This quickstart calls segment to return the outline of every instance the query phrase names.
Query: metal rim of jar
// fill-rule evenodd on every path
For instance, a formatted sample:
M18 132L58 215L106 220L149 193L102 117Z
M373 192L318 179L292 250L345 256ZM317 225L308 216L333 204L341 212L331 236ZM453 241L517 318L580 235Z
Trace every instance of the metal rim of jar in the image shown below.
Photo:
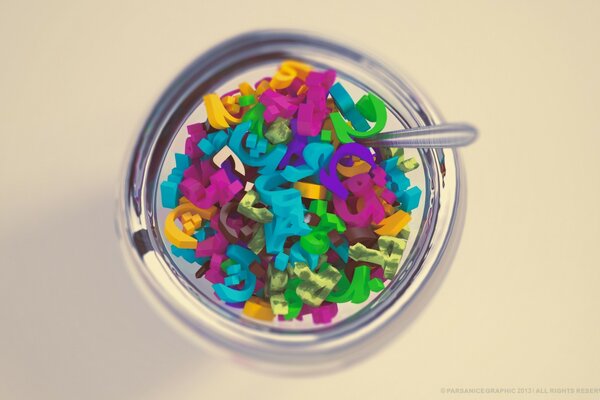
M164 316L207 349L215 350L214 344L263 366L284 365L289 370L327 370L349 364L366 356L384 345L416 317L437 289L450 266L459 241L465 214L464 177L457 152L449 149L420 150L426 181L424 196L425 210L413 249L403 261L403 268L378 299L344 321L319 330L289 332L273 329L244 320L227 318L212 303L199 301L197 290L183 279L177 269L171 265L159 232L154 209L160 169L172 140L192 112L202 101L202 96L244 68L290 58L308 62L318 67L333 67L355 83L379 94L407 128L441 123L442 119L421 93L403 78L372 57L341 44L301 32L269 30L251 32L233 37L202 54L171 83L155 105L131 149L120 188L117 221L121 244L135 282Z

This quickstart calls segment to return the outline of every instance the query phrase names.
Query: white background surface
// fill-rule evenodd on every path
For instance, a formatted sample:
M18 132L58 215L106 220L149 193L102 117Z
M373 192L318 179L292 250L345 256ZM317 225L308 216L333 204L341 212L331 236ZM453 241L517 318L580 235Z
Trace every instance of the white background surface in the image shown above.
M600 388L600 264L597 257L600 235L598 156L600 141L599 97L600 9L597 2L338 2L226 2L163 2L102 1L4 2L0 3L0 135L0 255L0 399L217 399L402 398L499 398L495 395L441 395L445 387ZM240 31L268 27L303 28L331 34L377 54L401 67L426 91L449 121L469 121L479 127L482 139L463 153L468 174L469 210L461 248L444 284L420 317L385 351L350 369L313 379L291 379L259 374L203 353L163 322L134 287L123 264L113 230L115 190L126 149L156 98L171 79L199 53L221 40ZM531 398L595 398L600 395L537 395Z

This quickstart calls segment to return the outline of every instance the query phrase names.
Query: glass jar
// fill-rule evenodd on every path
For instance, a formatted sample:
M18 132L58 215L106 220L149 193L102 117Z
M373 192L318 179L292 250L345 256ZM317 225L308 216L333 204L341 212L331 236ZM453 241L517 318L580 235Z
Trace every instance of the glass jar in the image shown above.
M334 68L341 79L355 91L372 91L386 103L392 121L397 129L439 124L442 120L423 95L403 78L371 56L317 36L285 31L260 31L240 35L218 45L200 56L175 79L157 102L132 148L119 197L118 228L123 249L137 283L164 315L206 348L227 351L239 359L261 366L276 366L279 371L314 372L335 370L359 360L383 347L415 317L438 287L455 253L464 220L464 183L457 151L446 149L414 149L422 167L419 184L424 192L418 213L413 215L413 231L399 271L386 288L367 304L353 311L338 322L325 326L263 324L233 312L215 299L209 287L195 283L170 254L161 231L164 212L157 201L159 184L166 171L173 148L181 145L182 132L188 122L198 122L202 112L202 99L205 94L226 90L228 83L258 78L266 71L274 71L276 66L285 59L295 59L322 69Z

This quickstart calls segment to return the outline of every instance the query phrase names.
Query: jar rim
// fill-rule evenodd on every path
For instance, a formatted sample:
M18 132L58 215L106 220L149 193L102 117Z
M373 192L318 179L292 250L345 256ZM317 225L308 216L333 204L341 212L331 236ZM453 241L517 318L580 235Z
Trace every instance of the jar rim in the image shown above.
M171 83L155 105L132 148L121 187L117 219L122 246L135 280L156 305L195 338L203 337L232 351L268 363L288 363L291 359L298 365L320 361L322 366L328 364L348 364L351 360L360 358L382 345L417 314L435 290L435 280L438 286L454 255L464 218L464 179L458 154L454 149L420 150L426 172L428 213L424 214L419 236L422 241L409 253L415 270L415 275L393 280L399 286L395 289L386 288L388 298L356 318L352 317L319 332L303 332L283 337L266 328L239 321L233 322L223 318L215 318L209 304L202 304L192 294L193 290L183 279L172 279L178 272L160 250L161 239L157 232L156 214L154 209L159 173L171 141L205 94L220 81L233 74L244 65L294 57L315 64L323 64L322 57L331 56L348 64L356 70L364 70L392 92L398 103L404 106L403 123L410 127L438 124L443 120L421 93L403 77L368 55L338 42L302 32L271 30L241 34L215 46L198 57ZM317 59L313 60L301 51L312 51Z

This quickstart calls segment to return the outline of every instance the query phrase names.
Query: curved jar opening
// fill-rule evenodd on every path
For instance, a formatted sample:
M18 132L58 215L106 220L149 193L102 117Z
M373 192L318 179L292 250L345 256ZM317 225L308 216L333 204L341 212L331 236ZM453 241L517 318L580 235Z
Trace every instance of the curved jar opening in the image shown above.
M207 120L202 96L214 92L222 94L243 81L254 82L271 74L283 60L292 59L307 63L318 69L333 69L355 99L368 90L385 101L388 111L386 130L437 124L439 118L421 95L403 79L371 57L342 45L305 34L275 31L247 33L226 41L203 54L176 78L156 104L134 146L126 174L118 219L125 252L130 258L131 270L143 289L168 316L193 336L207 343L215 343L235 354L265 363L283 363L301 368L306 365L345 365L383 346L415 313L407 310L417 297L428 297L423 289L430 278L436 275L440 279L452 256L451 239L457 242L463 213L459 204L460 181L457 155L454 151L425 149L406 151L406 157L417 157L421 166L411 177L411 181L423 190L420 206L413 213L410 236L399 270L383 291L374 294L363 304L341 306L338 317L329 325L316 325L308 318L298 321L276 321L267 323L246 317L237 309L229 307L216 298L208 281L194 279L195 269L184 260L172 256L163 232L164 220L168 210L161 206L158 187L173 166L173 153L182 150L188 124Z

